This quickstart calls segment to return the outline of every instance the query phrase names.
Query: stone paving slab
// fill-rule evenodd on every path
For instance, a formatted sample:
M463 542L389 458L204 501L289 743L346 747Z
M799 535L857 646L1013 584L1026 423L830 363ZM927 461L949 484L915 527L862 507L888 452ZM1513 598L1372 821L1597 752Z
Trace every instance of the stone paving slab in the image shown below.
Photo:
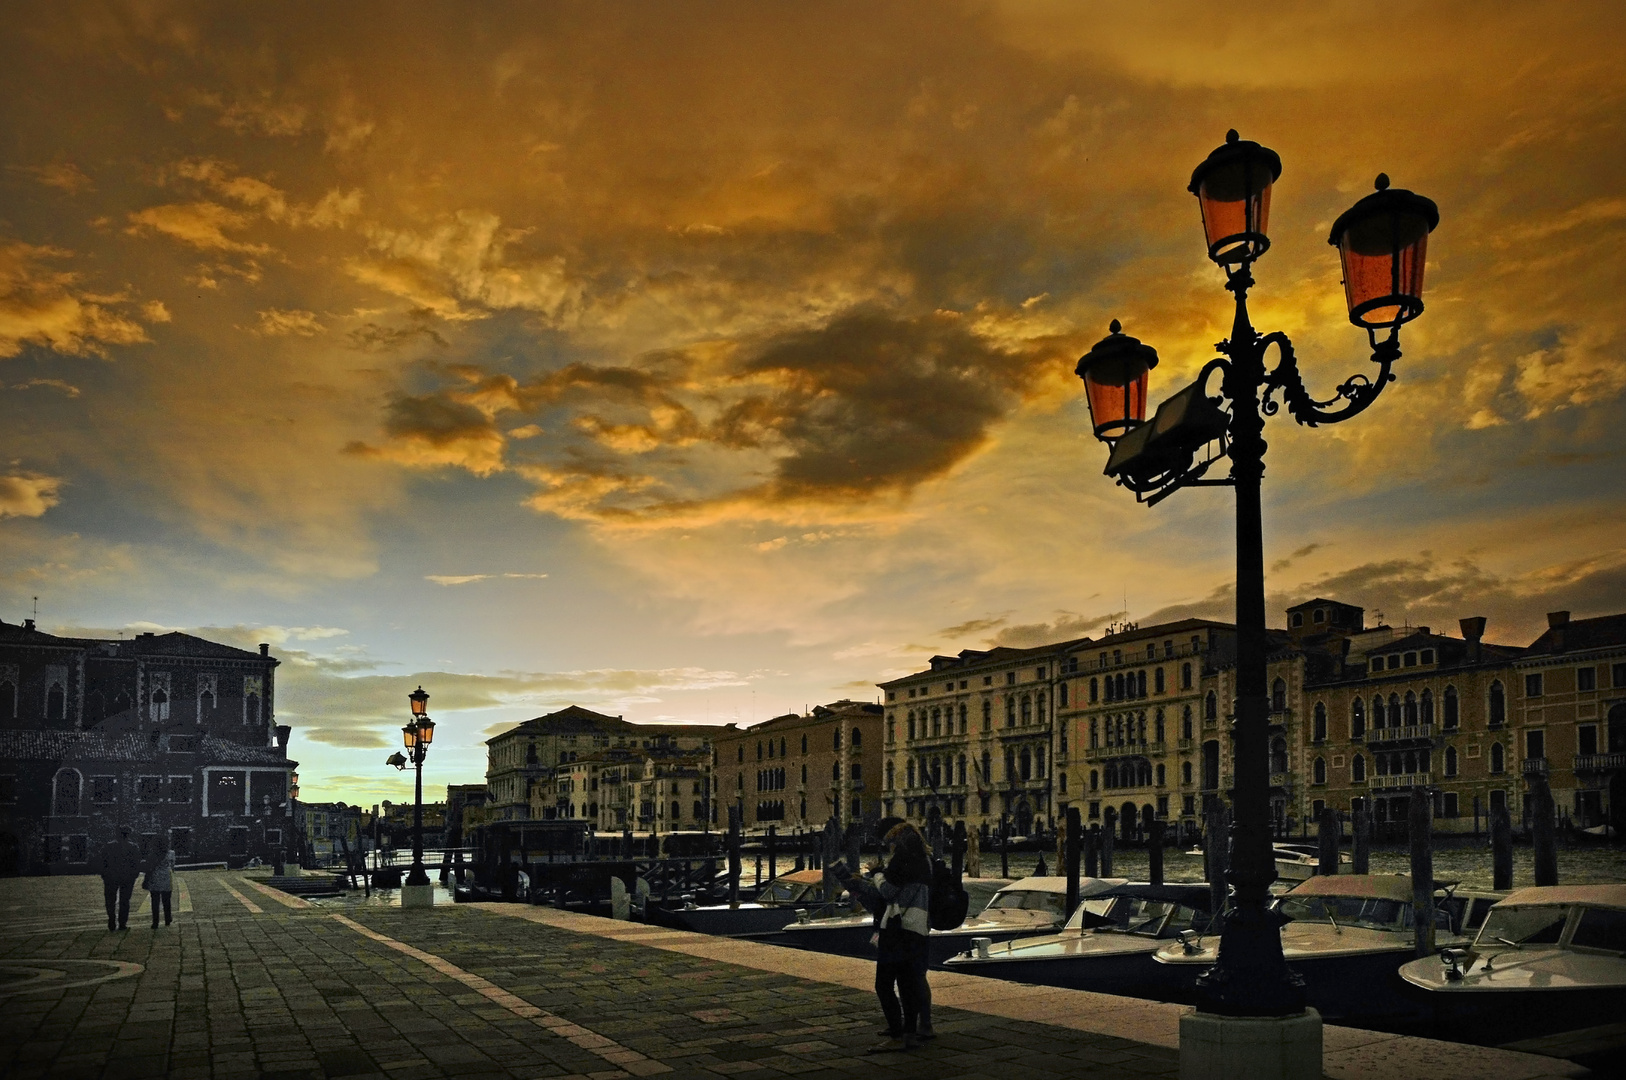
M200 871L178 874L176 924L153 931L132 912L130 930L107 932L97 878L0 879L0 1001L5 1009L0 1076L104 1079L167 1076L188 1080L331 1078L689 1077L776 1076L903 1078L1118 1076L1176 1077L1178 1007L933 973L934 1013L940 1037L915 1053L866 1055L880 1024L869 963L516 905L462 905L422 911L290 898L240 873ZM1327 1028L1328 1074L1339 1078L1433 1075L1448 1071L1503 1080L1583 1074L1554 1059Z

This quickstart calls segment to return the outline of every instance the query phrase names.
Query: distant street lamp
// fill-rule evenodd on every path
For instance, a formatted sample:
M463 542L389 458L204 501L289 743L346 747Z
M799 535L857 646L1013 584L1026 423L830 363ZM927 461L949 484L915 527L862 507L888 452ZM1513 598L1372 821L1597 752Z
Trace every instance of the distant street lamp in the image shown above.
M422 766L433 737L434 723L427 714L427 702L430 696L421 686L413 693L408 695L413 718L402 728L407 757L397 751L385 762L403 771L409 761L415 768L415 792L413 846L413 864L403 884L410 886L426 886L430 884L423 862L422 823Z
M1122 333L1119 323L1079 361L1096 436L1111 446L1106 473L1150 506L1185 486L1228 485L1236 490L1237 689L1234 740L1233 912L1226 921L1216 964L1200 979L1206 1012L1245 1017L1287 1017L1304 1011L1302 981L1287 968L1280 945L1280 918L1268 911L1268 886L1276 878L1269 818L1269 703L1266 681L1266 635L1260 486L1264 468L1264 417L1278 413L1277 391L1296 422L1310 427L1341 422L1365 410L1395 377L1390 368L1400 358L1399 327L1422 313L1422 284L1427 238L1440 219L1433 201L1389 186L1388 177L1379 174L1376 189L1337 219L1328 241L1340 251L1350 321L1367 331L1377 372L1346 379L1329 401L1314 401L1306 390L1286 334L1256 332L1245 308L1253 261L1267 251L1271 187L1282 171L1279 155L1232 132L1192 175L1189 189L1199 200L1209 258L1224 269L1235 303L1234 329L1193 383L1169 397L1146 422L1146 375L1158 360L1154 349ZM1203 479L1208 468L1223 457L1231 461L1228 479ZM1222 374L1219 398L1208 397L1206 383L1215 372ZM1267 373L1264 356L1274 346L1278 365Z

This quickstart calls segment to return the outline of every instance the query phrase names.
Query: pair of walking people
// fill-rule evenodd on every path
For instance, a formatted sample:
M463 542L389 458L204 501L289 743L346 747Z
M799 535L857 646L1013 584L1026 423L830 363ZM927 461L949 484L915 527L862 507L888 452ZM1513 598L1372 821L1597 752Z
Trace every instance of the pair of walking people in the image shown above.
M109 931L127 929L130 904L137 878L142 872L141 849L130 839L131 829L127 826L120 826L118 839L108 843L102 850L99 869L104 888L104 900ZM165 926L172 922L171 899L176 856L172 849L158 854L146 868L143 886L149 893L153 930L158 927L161 906Z
M877 957L875 989L888 1025L881 1042L869 1050L873 1053L909 1050L932 1038L930 987L927 980L932 868L923 837L917 828L896 818L881 822L887 858L871 881L855 875L839 860L831 868L840 883L875 916Z

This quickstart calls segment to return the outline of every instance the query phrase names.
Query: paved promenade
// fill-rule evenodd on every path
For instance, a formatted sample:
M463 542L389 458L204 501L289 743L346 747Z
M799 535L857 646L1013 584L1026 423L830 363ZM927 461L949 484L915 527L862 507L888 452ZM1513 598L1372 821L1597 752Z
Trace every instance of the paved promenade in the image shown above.
M129 931L107 932L97 878L0 879L0 999L5 1017L0 1074L8 1078L321 1078L725 1076L1006 1077L1177 1077L1177 1006L933 973L937 1040L914 1053L865 1056L880 1027L870 964L516 905L460 905L413 913L375 904L301 901L265 887L249 873L192 872L179 875L174 926L151 931L147 910L132 911ZM1563 1060L1328 1027L1326 1072L1339 1080L1458 1075L1497 1080L1587 1075Z

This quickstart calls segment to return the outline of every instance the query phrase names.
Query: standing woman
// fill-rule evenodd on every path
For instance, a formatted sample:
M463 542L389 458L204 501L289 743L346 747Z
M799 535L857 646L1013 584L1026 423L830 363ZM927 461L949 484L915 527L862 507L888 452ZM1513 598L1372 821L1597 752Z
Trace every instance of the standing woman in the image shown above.
M884 840L890 848L888 862L872 883L856 876L840 861L830 868L846 890L879 915L878 952L875 987L888 1027L887 1036L871 1052L909 1050L920 1044L919 1025L923 1018L929 1026L926 974L929 958L928 949L931 867L920 831L908 823L900 823L885 833Z
M148 892L152 914L152 929L157 930L159 923L159 905L162 904L164 925L169 926L172 918L171 909L172 881L176 860L176 853L170 848L157 857L153 865L146 871L144 885Z

